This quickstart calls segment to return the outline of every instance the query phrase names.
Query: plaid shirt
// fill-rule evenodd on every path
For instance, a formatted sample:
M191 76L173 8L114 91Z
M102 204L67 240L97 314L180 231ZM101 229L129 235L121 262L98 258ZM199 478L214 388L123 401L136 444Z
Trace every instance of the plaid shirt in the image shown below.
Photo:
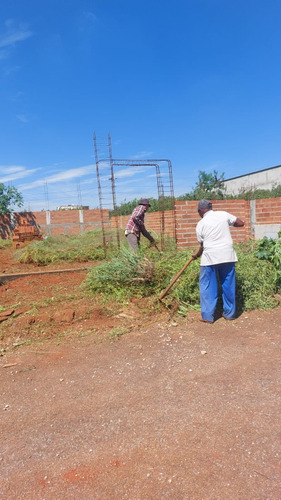
M140 235L140 231L141 233L144 225L144 218L146 210L146 207L143 205L138 205L134 210L131 215L128 221L125 232L126 235L132 233L134 233L139 239Z

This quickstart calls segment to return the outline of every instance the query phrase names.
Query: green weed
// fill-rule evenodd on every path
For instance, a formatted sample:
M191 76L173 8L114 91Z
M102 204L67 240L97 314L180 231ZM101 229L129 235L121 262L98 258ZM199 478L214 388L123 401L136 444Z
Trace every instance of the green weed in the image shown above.
M0 249L2 248L6 248L12 246L12 244L11 240L7 239L0 239Z
M100 230L96 230L77 235L65 235L49 236L42 241L36 241L31 243L21 250L18 250L17 255L17 261L25 263L35 263L39 265L46 265L60 261L77 262L82 262L102 260L105 258L102 236L102 232ZM109 256L117 252L117 247L108 243L107 246L107 252Z

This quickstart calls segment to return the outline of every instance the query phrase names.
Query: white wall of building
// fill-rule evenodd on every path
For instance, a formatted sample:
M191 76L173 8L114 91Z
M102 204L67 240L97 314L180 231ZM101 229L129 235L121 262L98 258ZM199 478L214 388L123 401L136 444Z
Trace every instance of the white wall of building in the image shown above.
M279 166L270 168L245 175L225 180L224 184L226 188L226 194L238 194L245 190L258 189L271 189L277 184L281 184L281 165Z

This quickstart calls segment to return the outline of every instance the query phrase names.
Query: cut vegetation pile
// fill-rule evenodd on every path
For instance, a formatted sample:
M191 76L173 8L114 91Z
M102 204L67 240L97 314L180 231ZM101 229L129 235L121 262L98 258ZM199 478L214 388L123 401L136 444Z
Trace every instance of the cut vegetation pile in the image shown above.
M123 247L119 254L110 261L101 263L98 267L98 272L95 272L94 267L89 273L85 284L87 289L94 293L101 293L115 299L119 300L126 299L133 295L143 297L153 294L157 284L154 261L141 252L133 253L129 250Z
M85 284L87 289L94 293L102 293L106 296L118 300L127 299L133 296L142 297L150 296L156 300L160 292L168 286L172 279L179 271L190 257L192 252L184 251L179 252L158 254L147 251L133 254L124 248L121 253L109 262L105 262L91 270ZM255 254L258 246L251 243L251 245L242 245L236 246L239 261L236 266L237 274L237 308L239 312L252 309L266 309L278 306L278 301L274 296L280 289L276 271L272 263L258 258ZM193 261L187 269L170 290L164 301L168 306L173 302L177 303L182 313L189 309L199 309L199 261Z

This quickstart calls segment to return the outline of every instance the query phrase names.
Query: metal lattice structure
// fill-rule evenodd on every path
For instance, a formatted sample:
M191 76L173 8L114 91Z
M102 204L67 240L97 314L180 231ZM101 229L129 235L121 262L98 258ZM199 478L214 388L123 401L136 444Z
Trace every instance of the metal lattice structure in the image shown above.
M94 132L94 143L99 202L100 206L104 248L106 253L106 232L103 209L111 207L115 216L117 246L120 248L120 237L118 223L118 214L116 198L116 181L118 181L118 169L122 168L122 172L127 168L132 168L145 167L155 169L156 184L158 196L160 237L161 250L164 248L164 238L166 233L165 222L165 211L170 209L172 216L173 237L176 241L176 226L174 202L175 200L174 193L172 167L171 161L167 159L147 159L142 161L130 159L117 159L112 157L112 153L111 138L109 133L107 142L98 142ZM171 207L166 207L169 200Z

